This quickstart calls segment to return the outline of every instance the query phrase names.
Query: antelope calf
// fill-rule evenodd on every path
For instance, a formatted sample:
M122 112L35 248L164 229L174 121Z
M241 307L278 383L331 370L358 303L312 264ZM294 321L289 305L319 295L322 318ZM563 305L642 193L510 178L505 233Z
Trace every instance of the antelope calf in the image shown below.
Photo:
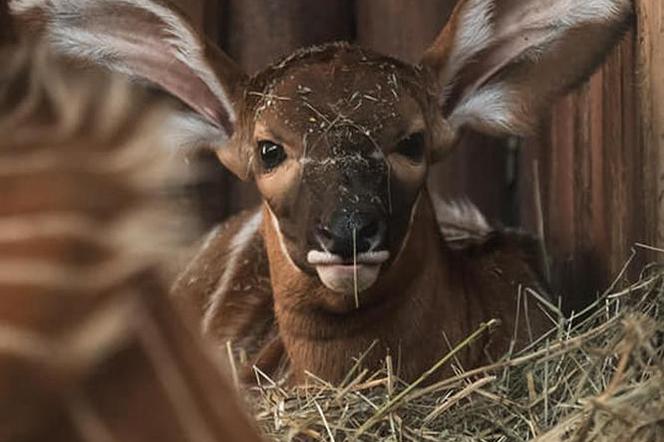
M220 344L229 340L246 351L248 361L271 373L282 363L292 368L294 382L303 382L306 370L332 382L339 382L353 363L352 358L378 342L364 363L375 369L389 352L400 359L400 377L411 381L482 323L496 317L504 324L496 333L462 353L458 361L466 368L503 354L514 338L518 348L548 325L534 298L520 318L529 317L530 329L517 321L519 287L541 287L532 242L525 236L492 228L470 204L434 204L425 184L429 167L447 155L466 128L493 135L523 136L534 132L552 101L586 79L617 40L631 13L630 0L460 0L448 24L416 67L350 44L336 43L298 51L249 78L232 61L192 29L184 1L14 0L15 11L44 33L60 52L118 71L162 89L180 102L179 128L181 145L213 147L224 165L242 179L254 180L264 200L260 207L237 216L212 231L175 285L174 296L186 307L193 307L204 333Z
M0 440L9 442L26 441L76 442L91 441L219 441L252 442L260 440L235 397L232 386L224 380L200 343L200 338L186 327L172 306L161 273L164 251L170 238L161 236L154 223L173 214L157 200L155 191L173 174L162 152L154 149L164 143L161 125L166 115L163 102L129 89L125 79L81 72L41 50L24 44L4 47L0 38L0 221ZM6 19L0 3L0 23L7 24Z

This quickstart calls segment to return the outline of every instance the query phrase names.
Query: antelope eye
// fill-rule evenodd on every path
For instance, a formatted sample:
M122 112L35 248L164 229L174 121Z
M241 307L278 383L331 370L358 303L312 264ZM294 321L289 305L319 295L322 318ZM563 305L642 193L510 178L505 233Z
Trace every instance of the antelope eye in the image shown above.
M280 145L271 141L260 141L258 144L263 169L269 171L280 165L286 158L286 154L284 148Z
M425 136L423 132L417 132L405 138L399 142L396 148L396 153L414 162L420 163L424 158Z

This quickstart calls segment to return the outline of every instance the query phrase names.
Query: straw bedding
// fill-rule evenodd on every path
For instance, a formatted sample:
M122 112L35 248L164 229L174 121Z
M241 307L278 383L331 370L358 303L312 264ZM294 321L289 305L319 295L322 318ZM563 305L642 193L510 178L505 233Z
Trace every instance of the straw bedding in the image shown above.
M253 389L251 396L255 414L265 434L273 440L490 441L519 441L523 440L584 442L595 441L664 441L664 267L652 264L642 272L638 281L628 281L624 271L606 292L584 311L565 319L553 305L543 306L557 325L550 333L524 351L508 355L490 366L468 371L455 364L454 352L466 345L472 345L472 337L456 346L440 362L454 364L457 376L428 386L425 374L415 385L405 386L395 374L394 362L388 358L380 373L368 373L362 369L361 358L341 386L332 386L312 375L307 387L287 388L257 372L259 386ZM491 323L480 328L475 334L490 333Z

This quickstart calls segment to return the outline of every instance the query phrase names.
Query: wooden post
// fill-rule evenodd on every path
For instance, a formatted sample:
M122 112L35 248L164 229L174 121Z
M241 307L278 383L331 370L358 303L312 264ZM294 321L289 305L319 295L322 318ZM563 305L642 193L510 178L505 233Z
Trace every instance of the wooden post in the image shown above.
M624 265L636 243L659 247L664 245L664 99L664 8L659 0L636 0L636 29L628 34L603 67L579 92L562 100L555 108L549 128L541 138L525 141L522 169L528 173L521 180L522 215L527 227L534 228L538 216L532 203L536 191L542 197L546 239L552 259L553 284L556 294L562 294L569 311L579 306L603 290ZM637 273L641 263L664 255L639 251L632 270ZM539 189L535 189L531 170L537 161L542 182Z
M420 56L433 41L446 22L457 0L419 0L415 8L412 1L404 0L357 0L356 5L356 13L357 41L360 45L397 58L413 63L418 62Z
M645 200L644 227L648 233L645 239L653 246L664 247L664 6L660 0L638 0L636 4L638 36L637 40L636 65L640 120L640 126L637 134L641 139L645 160L642 168L645 184L642 194Z
M250 75L261 69L269 63L299 48L331 41L352 39L352 8L349 0L222 0L226 12L222 31L224 48Z

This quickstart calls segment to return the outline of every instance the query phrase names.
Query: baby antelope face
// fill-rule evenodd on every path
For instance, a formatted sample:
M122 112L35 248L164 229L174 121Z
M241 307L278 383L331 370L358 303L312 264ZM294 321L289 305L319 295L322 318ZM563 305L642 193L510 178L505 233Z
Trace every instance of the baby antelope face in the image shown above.
M222 163L241 179L255 178L286 256L298 270L316 276L333 291L344 293L372 288L397 259L408 237L410 223L431 162L441 158L467 128L496 136L526 136L534 133L554 100L583 81L612 47L631 17L633 2L626 0L589 0L577 3L566 0L459 0L445 28L421 58L421 69L345 44L333 44L297 52L250 79L224 52L196 33L185 11L151 0L100 1L96 0L49 1L15 0L10 3L14 13L22 17L23 27L41 36L63 54L114 70L170 94L176 101L177 114L167 124L177 134L172 143L182 148L205 147L215 149Z
M331 45L303 53L271 68L254 79L248 93L251 103L245 118L256 121L245 140L252 171L267 206L284 251L295 266L303 272L317 274L323 284L335 292L348 294L369 289L397 257L406 240L416 202L425 182L433 137L432 122L438 115L434 108L434 99L426 93L423 73L400 62L347 45Z

